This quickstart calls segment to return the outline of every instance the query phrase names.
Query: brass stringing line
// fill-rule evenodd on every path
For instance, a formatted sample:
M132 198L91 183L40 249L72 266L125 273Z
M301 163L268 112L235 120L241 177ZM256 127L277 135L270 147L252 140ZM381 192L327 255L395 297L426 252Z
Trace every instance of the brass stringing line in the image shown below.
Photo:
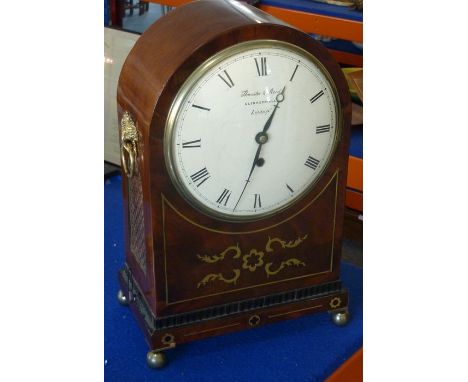
M224 231L213 229L199 224L195 222L188 218L176 209L161 192L163 203L167 203L170 208L175 212L183 219L193 225L205 230L212 232L224 234L230 234L235 235L248 234L260 232L276 227L292 219L301 213L313 204L323 193L327 189L331 183L337 176L339 169L333 175L330 180L313 200L300 210L294 214L280 222L270 226L256 230L248 231L240 231L236 232Z
M272 318L289 314L302 311L309 310L322 307L324 305L317 305L315 306L306 308L295 310L290 311L282 313L272 315L268 315L268 318Z
M231 324L219 327L208 329L201 331L184 334L184 336L190 336L204 333L221 329L229 327L231 327L236 326L241 324L239 323L233 323L235 324Z
M336 220L336 215L337 201L338 193L339 175L339 171L338 169L336 173L336 177L335 198L334 214L333 223L333 227L332 242L331 255L330 268L330 272L332 272L334 253L334 242L335 238Z

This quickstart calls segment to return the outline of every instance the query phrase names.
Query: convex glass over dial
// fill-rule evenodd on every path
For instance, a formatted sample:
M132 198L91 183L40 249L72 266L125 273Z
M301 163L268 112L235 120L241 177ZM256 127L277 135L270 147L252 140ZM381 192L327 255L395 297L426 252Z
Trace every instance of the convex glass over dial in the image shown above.
M219 53L196 70L182 87L173 103L166 128L165 147L166 163L173 181L180 192L194 207L211 216L230 221L252 221L271 215L289 206L312 187L331 159L339 134L339 111L336 93L327 73L314 57L302 49L286 43L261 40L239 44Z

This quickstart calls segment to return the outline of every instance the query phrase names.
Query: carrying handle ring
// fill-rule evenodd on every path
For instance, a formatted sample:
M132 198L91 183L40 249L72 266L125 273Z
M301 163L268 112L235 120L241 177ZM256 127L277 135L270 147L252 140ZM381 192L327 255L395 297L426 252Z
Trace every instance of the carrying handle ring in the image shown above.
M128 178L130 178L133 176L135 168L136 156L136 150L134 144L130 141L124 141L121 146L121 159L124 171ZM128 159L128 164L127 161L127 157Z

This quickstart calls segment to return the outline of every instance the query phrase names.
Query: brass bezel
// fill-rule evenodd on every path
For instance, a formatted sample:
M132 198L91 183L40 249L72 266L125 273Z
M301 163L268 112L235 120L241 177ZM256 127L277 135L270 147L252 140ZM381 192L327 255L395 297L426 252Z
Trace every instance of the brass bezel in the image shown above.
M229 47L217 53L208 59L197 68L193 72L179 89L171 105L166 122L164 134L164 153L165 163L172 182L179 193L193 208L207 216L223 221L238 223L259 221L277 214L287 209L301 200L311 191L322 177L325 171L329 166L335 154L338 143L341 139L343 127L343 119L340 100L333 78L320 61L311 53L300 47L284 41L262 39L243 42ZM274 210L249 216L232 215L209 208L197 200L179 178L173 164L173 153L172 146L174 126L179 116L180 106L184 104L190 92L200 78L208 71L226 59L236 54L249 49L274 48L278 47L292 51L309 59L318 67L330 84L334 98L337 118L334 143L327 161L311 184L299 194L288 202Z

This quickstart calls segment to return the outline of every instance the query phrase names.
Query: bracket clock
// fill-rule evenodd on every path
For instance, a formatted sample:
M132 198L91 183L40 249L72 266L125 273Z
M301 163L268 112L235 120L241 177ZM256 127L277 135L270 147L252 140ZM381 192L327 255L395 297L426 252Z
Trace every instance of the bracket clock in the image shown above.
M136 317L150 347L147 359L150 366L161 367L166 362L164 351L186 342L318 312L329 311L335 324L345 324L348 318L348 295L339 278L351 107L346 83L339 67L324 47L302 32L251 6L233 1L199 0L178 8L156 22L139 39L125 61L119 80L117 97L120 132L126 243L125 263L119 275L121 289L118 295L120 302L128 304Z

